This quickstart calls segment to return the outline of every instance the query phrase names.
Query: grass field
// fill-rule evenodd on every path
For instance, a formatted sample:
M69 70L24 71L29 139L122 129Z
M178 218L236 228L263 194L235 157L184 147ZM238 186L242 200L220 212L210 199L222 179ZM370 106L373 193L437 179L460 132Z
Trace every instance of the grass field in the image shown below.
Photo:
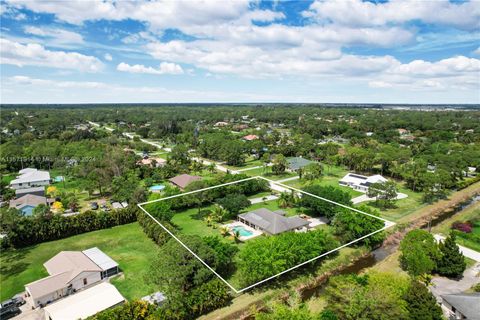
M480 217L480 202L478 202L473 205L465 209L438 225L433 228L433 232L443 234L441 235L447 236L450 232L452 223L459 221L465 222L465 221ZM480 227L477 222L471 234L466 234L459 232L456 233L457 237L456 236L457 243L463 246L468 247L476 251L480 251L480 243L471 238L473 235L480 236Z
M24 290L24 285L48 275L42 264L61 251L76 250L84 250L96 246L118 262L125 275L112 279L112 282L127 299L139 298L154 291L144 281L144 276L149 266L151 259L156 255L157 247L143 232L137 222L108 229L91 232L63 239L16 250L7 250L0 253L0 266L1 297L2 301Z

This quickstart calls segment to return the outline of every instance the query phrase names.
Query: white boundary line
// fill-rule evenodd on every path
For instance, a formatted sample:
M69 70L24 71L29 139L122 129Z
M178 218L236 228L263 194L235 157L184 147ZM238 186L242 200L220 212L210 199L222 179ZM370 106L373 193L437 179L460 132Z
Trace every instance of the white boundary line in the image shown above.
M325 256L364 239L389 228L396 224L393 222L376 216L348 206L342 204L304 191L260 176L243 179L201 189L183 193L159 199L149 201L138 204L138 207L144 212L164 230L178 242L213 273L233 291L237 294L241 293L261 284L273 279ZM234 287L205 262L194 252L146 210L141 206L148 204L204 191L247 181L254 179L262 179L272 184L272 183L291 190L317 198L353 211L362 214L384 221L386 224L383 228L361 237L322 254L283 271L253 284L238 290Z

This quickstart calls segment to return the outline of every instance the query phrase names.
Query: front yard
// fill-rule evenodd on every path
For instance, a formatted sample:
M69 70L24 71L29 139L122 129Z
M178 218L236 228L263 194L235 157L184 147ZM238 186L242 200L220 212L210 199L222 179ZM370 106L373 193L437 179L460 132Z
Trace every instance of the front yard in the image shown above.
M1 297L2 301L24 290L24 285L48 275L42 264L61 251L76 250L83 250L93 247L98 247L113 259L118 262L124 274L119 277L115 278L111 281L126 299L137 299L154 291L144 280L145 273L151 261L155 256L158 247L144 234L138 222L106 229L87 233L55 241L48 242L26 248L14 250L4 250L0 255L0 267Z

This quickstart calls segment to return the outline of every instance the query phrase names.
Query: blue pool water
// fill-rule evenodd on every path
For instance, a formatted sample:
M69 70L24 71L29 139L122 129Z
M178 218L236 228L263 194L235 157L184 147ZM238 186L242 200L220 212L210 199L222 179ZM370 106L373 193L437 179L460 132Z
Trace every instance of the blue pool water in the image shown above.
M254 233L246 229L242 226L236 226L231 229L235 232L238 231L241 237L242 236L250 236Z
M164 189L166 187L163 185L153 185L155 186L151 186L149 189L152 191L160 191Z

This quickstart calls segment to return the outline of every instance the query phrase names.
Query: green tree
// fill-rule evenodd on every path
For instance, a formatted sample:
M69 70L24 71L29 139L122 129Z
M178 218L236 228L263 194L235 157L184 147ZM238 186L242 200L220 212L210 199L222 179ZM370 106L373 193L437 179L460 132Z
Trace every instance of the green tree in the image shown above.
M394 206L394 201L397 196L397 189L396 185L394 181L388 181L383 183L374 183L369 186L367 192L368 197L376 198L375 203L381 207L386 208Z
M340 203L347 205L352 205L351 200L351 196L349 192L330 186L312 185L304 188L303 190L308 193ZM301 205L311 210L314 214L318 215L322 215L330 219L332 219L342 208L335 204L326 201L321 199L316 198L310 195L306 195L301 198Z
M449 236L443 241L439 245L441 256L440 260L438 262L438 267L437 269L439 274L449 277L460 277L463 273L466 267L466 264L464 256L461 252L456 242L456 237L454 232L450 232Z
M271 308L271 312L268 313L264 312L260 312L255 315L255 320L286 320L284 319L293 320L314 320L318 318L314 315L304 306L298 308L294 308L280 304L276 304Z
M314 162L309 164L302 169L302 177L306 180L313 180L321 178L323 174L323 167L322 163Z
M161 221L170 221L174 214L174 212L171 207L168 201L156 201L158 202L153 202L146 205L145 204L145 209L153 216L158 220ZM159 195L155 197L162 197Z
M419 276L426 273L430 273L436 269L437 262L440 257L440 252L433 236L425 230L418 229L408 232L400 244L400 252L401 250L400 262L403 269L413 276Z
M414 320L439 320L443 319L443 314L441 309L433 295L430 292L425 285L416 280L412 279L409 287L404 297L407 304L407 308L409 315L409 319Z
M273 174L278 175L284 173L287 167L287 161L285 157L281 154L277 154L273 157L272 162L272 166L271 166Z
M217 200L217 203L223 208L228 211L229 214L231 218L235 217L239 214L241 210L248 207L251 203L250 202L246 196L242 194L229 194L223 198Z

